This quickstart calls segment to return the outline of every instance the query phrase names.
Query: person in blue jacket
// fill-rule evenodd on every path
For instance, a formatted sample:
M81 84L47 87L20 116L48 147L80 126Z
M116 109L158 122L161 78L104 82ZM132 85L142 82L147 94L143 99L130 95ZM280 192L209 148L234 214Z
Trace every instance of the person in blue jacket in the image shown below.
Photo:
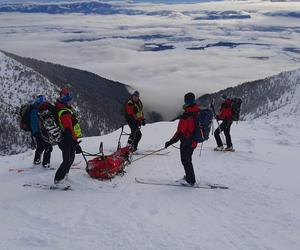
M43 104L46 100L46 99L44 95L41 95L37 96L31 110L30 117L31 135L35 138L36 144L36 149L33 164L38 165L41 163L41 157L43 153L43 159L42 163L43 167L48 168L50 167L50 163L51 153L53 149L52 145L46 142L42 139L39 127L38 109L42 103Z

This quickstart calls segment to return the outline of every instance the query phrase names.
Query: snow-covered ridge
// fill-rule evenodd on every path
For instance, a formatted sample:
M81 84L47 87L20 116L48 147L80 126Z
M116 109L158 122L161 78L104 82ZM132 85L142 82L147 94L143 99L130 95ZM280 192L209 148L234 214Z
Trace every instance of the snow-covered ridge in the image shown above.
M300 115L300 100L299 96L300 88L300 69L291 71L285 72L256 81L244 83L235 87L222 90L213 94L201 96L198 101L205 106L212 102L216 103L218 106L220 103L220 97L224 94L230 97L238 97L243 100L241 112L241 118L245 120L250 120L264 115L268 115L273 112L280 112L285 115Z
M297 70L283 73L282 73L274 77L270 78L270 88L273 89L277 88L282 90L282 92L277 93L281 96L276 100L272 100L272 98L268 98L268 104L267 104L259 109L260 114L267 113L280 113L283 115L300 115L300 69Z
M4 154L8 154L20 152L25 149L30 145L28 141L29 135L19 129L18 108L22 105L33 99L36 95L42 94L46 95L47 99L53 103L58 96L59 89L64 86L69 86L75 95L74 100L74 105L77 109L80 118L82 130L84 136L93 136L108 133L120 127L123 123L124 119L120 111L125 101L129 94L125 85L120 83L109 80L88 72L66 67L60 65L43 62L28 58L23 58L3 51L0 58L1 65L0 76L0 86L3 94L0 94L2 119L0 117L0 123L6 128L1 131L0 136L4 141L0 147L0 153ZM10 130L6 126L11 126Z
M16 108L35 97L36 95L40 94L44 94L48 99L53 100L53 96L57 94L58 88L47 79L41 75L30 68L22 64L7 56L0 52L0 68L1 90L1 102L7 105L12 108Z
M0 154L9 154L22 151L27 148L30 140L28 134L21 131L19 127L19 122L18 109L21 105L26 103L31 100L36 96L43 93L50 101L53 101L58 92L58 88L44 77L31 69L6 56L0 51L0 90L1 88L0 97L0 125L1 129L0 136L1 141L0 150Z

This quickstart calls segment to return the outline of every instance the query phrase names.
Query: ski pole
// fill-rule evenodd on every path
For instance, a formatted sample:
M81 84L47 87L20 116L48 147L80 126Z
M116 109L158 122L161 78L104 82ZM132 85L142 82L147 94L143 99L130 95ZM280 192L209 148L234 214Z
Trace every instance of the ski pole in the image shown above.
M201 146L199 154L199 157L201 157L203 147L203 143L202 141Z
M131 161L131 163L144 158L148 156L152 155L166 149L164 146L163 148L153 151L145 155Z
M117 150L121 148L121 141L120 143L121 139L122 135L123 135L124 125L122 125L121 130L120 136L119 136Z

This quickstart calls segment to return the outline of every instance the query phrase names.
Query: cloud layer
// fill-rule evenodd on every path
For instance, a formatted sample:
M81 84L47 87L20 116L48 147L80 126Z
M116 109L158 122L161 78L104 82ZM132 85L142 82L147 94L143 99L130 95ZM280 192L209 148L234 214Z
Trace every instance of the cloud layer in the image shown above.
M143 99L146 104L163 113L169 118L179 109L185 92L192 91L199 95L242 83L247 81L265 77L283 71L300 67L300 27L299 23L300 3L244 2L212 2L208 3L167 5L161 4L125 4L119 8L138 10L146 14L132 15L121 14L109 15L94 15L72 14L64 15L5 13L0 14L0 39L1 49L21 55L62 64L94 72L104 77L123 82L141 90Z

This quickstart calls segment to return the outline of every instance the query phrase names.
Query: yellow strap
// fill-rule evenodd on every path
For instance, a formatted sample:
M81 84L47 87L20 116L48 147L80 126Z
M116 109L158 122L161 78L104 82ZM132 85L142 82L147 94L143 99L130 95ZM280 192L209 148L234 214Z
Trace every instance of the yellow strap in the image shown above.
M79 123L76 123L74 127L74 132L77 137L80 137L81 135L81 129Z
M62 113L66 111L71 113L71 115L74 115L74 113L71 109L65 108L60 110L59 109L58 115L59 125L62 129L63 127L63 126L61 122L61 115L64 114ZM77 122L73 127L75 135L78 137L80 137L82 135L81 128L79 122Z

